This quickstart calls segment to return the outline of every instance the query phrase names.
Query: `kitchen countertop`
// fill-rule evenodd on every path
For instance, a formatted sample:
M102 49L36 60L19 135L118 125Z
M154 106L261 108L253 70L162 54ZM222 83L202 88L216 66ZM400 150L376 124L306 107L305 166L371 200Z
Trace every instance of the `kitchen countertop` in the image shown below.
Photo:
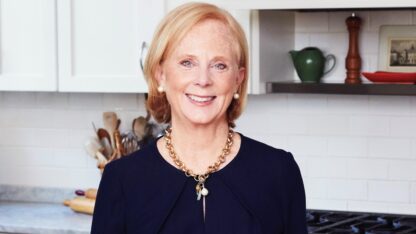
M58 203L25 202L13 201L0 201L0 233L29 233L34 234L38 233L47 234L86 234L90 232L92 217L93 216L74 212L70 208Z

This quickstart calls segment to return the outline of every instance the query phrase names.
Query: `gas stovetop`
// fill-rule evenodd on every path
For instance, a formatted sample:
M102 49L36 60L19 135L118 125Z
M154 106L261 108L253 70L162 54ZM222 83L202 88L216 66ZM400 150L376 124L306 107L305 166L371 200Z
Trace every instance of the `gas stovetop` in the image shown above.
M351 234L355 233L362 234L416 234L416 216L388 214L370 213L347 212L331 211L313 210L308 210L306 218L307 218L308 232L311 234Z

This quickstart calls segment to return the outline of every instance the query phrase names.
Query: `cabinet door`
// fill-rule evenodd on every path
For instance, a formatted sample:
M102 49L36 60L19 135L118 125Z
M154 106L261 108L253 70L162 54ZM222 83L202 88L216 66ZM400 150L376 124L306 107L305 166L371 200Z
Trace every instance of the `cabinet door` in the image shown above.
M57 91L56 48L56 35L55 0L0 0L0 90L15 91Z
M147 87L140 64L141 51L143 42L150 42L156 27L164 14L164 0L125 0L121 1L115 0L58 0L58 53L59 75L59 91L70 92L147 92Z

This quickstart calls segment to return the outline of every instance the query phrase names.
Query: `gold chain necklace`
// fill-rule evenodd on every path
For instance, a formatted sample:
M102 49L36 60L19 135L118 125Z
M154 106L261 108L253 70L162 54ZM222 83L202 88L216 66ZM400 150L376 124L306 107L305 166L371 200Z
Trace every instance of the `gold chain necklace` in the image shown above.
M197 183L196 188L197 200L200 200L201 196L207 196L209 191L205 187L205 182L209 175L214 172L218 170L221 165L225 162L225 158L230 152L233 142L233 136L234 132L230 128L229 130L226 142L221 154L218 159L214 164L209 166L205 174L195 174L192 170L188 169L175 153L174 148L172 144L171 133L172 135L172 128L170 127L165 130L165 134L164 138L166 142L165 145L168 151L170 156L173 160L175 164L178 168L184 172L187 177L193 177Z

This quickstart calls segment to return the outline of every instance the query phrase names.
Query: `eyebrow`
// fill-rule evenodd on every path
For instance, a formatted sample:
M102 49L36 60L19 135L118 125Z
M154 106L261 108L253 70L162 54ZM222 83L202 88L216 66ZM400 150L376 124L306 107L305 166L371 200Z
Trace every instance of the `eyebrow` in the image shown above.
M197 56L196 56L192 54L182 54L184 55L179 55L178 58L180 59L189 58L193 59L197 59ZM228 59L226 56L218 55L220 56L215 56L211 61L223 60L228 62L232 59Z

